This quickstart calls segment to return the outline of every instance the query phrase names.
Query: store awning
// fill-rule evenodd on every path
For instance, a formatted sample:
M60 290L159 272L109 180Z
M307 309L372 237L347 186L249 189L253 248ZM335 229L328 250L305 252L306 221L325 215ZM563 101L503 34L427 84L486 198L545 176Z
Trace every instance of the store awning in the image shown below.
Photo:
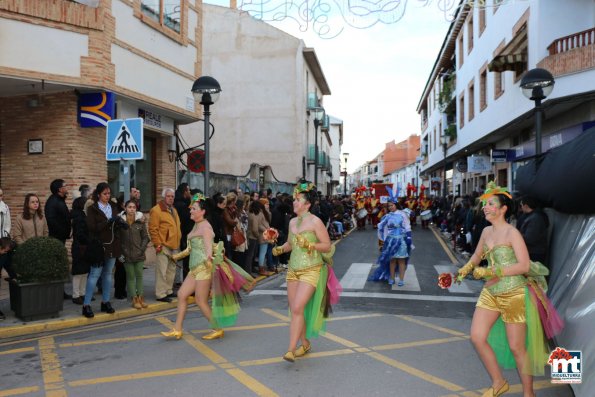
M527 48L528 44L527 35L527 29L525 28L516 34L516 36L500 51L488 65L488 70L494 72L515 71L521 69L526 64L528 59L527 54Z

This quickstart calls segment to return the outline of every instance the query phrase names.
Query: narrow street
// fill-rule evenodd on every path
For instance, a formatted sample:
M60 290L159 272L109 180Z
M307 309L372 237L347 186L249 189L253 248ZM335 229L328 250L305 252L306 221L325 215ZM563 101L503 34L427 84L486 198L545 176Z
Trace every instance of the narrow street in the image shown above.
M252 396L343 396L384 395L425 397L480 396L490 382L468 339L473 306L481 284L473 281L465 282L459 290L443 291L436 284L436 276L454 263L432 230L414 229L414 249L404 288L366 281L377 253L375 232L370 229L364 232L354 232L338 243L335 264L337 276L345 285L344 295L329 321L326 334L312 341L312 352L292 365L280 359L286 348L289 321L282 274L271 278L250 294L243 296L242 311L235 327L227 328L223 340L203 341L199 338L209 331L207 322L193 305L188 313L182 340L166 340L158 333L169 328L175 320L175 309L125 320L62 331L11 339L0 342L0 356L3 364L0 369L0 396L98 396L115 395L138 396L165 395ZM535 386L539 397L572 397L569 387L552 385L547 372L545 377L536 378ZM506 371L511 387L510 396L520 396L521 389L516 371Z

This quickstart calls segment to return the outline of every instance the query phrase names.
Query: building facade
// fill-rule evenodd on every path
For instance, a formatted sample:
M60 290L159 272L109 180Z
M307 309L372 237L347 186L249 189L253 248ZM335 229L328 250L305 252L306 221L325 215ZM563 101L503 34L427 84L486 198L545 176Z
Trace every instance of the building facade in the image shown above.
M220 83L222 91L218 100L211 108L211 120L216 131L210 141L210 167L213 173L210 191L224 191L237 185L246 190L259 190L270 188L274 191L291 191L295 182L302 178L315 181L315 142L318 142L318 189L328 195L338 180L338 155L342 139L342 123L330 122L327 115L315 129L313 107L324 106L323 98L331 92L314 49L306 47L303 41L236 9L204 4L203 73L213 77ZM200 122L181 127L180 134L189 147L199 147L204 141L204 125ZM199 173L182 176L202 187L202 177Z
M595 119L595 3L576 0L562 3L531 0L520 2L502 2L493 0L484 3L462 1L448 32L420 100L417 110L421 117L421 130L422 177L432 181L433 193L467 194L483 190L487 181L495 179L499 184L515 190L515 171L535 154L535 140L536 136L534 110L535 104L521 93L520 82L525 73L534 68L548 69L556 79L553 91L543 102L545 114L541 130L544 152L571 140L588 129ZM442 184L446 180L446 190Z
M196 121L200 105L195 104L190 91L193 81L201 74L202 20L200 1L180 1L152 1L100 0L86 4L64 0L45 2L22 0L7 0L0 3L0 36L12 39L0 41L0 134L0 185L10 206L19 209L27 192L36 192L45 202L51 181L56 178L63 178L71 191L76 191L81 183L95 184L102 181L109 181L114 197L123 193L120 161L106 162L106 124L110 119L144 118L142 159L132 161L129 167L132 184L141 189L141 206L147 210L160 198L162 187L176 187L175 168L168 155L168 145L178 125Z

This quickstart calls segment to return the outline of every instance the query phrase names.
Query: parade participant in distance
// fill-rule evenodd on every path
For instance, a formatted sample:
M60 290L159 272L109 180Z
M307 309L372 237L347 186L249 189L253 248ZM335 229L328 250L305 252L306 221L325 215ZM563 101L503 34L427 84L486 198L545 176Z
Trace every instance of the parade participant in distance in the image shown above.
M507 222L505 217L511 210L511 195L503 188L496 186L494 182L490 182L486 191L480 198L484 204L483 211L486 219L492 224L483 230L477 249L466 265L459 269L457 280L459 281L472 271L476 279L483 278L487 280L478 300L471 325L471 340L492 381L491 387L484 393L483 397L500 396L509 390L508 382L504 378L498 364L508 369L516 367L521 380L524 396L534 396L533 385L533 375L543 374L548 355L544 335L544 327L549 338L561 330L562 322L543 291L547 288L544 277L549 271L538 262L530 262L527 248L519 231ZM488 267L476 267L484 257L488 262Z
M386 188L389 194L388 205L388 213L383 217L378 225L378 238L383 242L381 253L377 261L379 266L369 280L376 281L388 280L388 284L392 285L396 282L395 275L397 263L399 267L399 280L396 284L400 287L404 285L404 279L407 263L410 253L412 242L411 228L408 215L402 210L398 201L398 197L388 185Z
M206 211L205 197L201 194L195 194L192 199L190 209L191 218L196 224L188 235L187 249L180 253L169 257L174 262L190 255L189 272L178 292L177 316L174 328L168 332L161 332L162 336L180 339L183 335L183 323L188 306L187 299L194 292L197 305L205 317L210 323L213 329L211 333L201 338L207 340L219 339L224 336L223 327L234 325L240 309L237 297L240 288L250 289L254 280L251 276L234 263L228 260L224 255L223 241L214 244L214 232L209 222L205 219ZM212 288L212 301L210 307L207 301Z
M288 240L283 245L274 248L272 253L276 256L291 251L287 274L287 293L291 317L289 342L287 353L283 356L284 360L291 362L309 352L311 348L309 338L317 337L319 333L325 329L325 319L328 315L328 305L337 301L340 287L329 265L335 248L331 244L326 227L319 218L310 213L310 209L317 197L314 185L303 180L295 187L294 194L293 211L298 216L290 220ZM297 344L301 339L301 346L297 349Z

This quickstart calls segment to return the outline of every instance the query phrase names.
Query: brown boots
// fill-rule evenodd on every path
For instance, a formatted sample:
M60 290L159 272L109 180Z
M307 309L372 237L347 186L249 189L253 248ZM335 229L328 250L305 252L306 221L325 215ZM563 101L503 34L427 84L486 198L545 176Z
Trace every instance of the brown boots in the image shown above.
M137 308L135 309L147 308L148 306L149 305L145 303L144 298L143 296L134 296L133 299L132 307Z

